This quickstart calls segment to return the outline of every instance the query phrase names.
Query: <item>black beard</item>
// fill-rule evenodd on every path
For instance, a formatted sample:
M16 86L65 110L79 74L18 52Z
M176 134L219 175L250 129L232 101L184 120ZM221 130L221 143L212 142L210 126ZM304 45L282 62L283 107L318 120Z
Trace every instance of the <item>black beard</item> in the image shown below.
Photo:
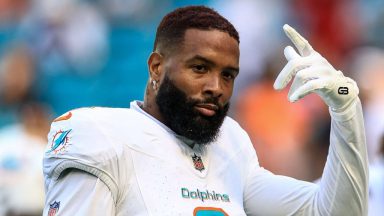
M219 105L217 97L210 97L206 98L202 101L190 98L180 89L174 85L174 84L166 75L163 81L159 88L156 100L159 110L167 126L177 134L187 138L199 144L207 144L215 141L218 136L220 129L229 108L229 103L223 106ZM199 103L211 103L217 105L219 108L213 116L205 116L203 115L195 109L195 105Z

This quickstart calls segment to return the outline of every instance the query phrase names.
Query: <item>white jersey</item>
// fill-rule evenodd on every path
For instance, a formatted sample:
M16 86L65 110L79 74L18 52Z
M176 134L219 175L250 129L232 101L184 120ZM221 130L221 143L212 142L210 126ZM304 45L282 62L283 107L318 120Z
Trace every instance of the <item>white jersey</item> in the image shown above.
M367 210L367 159L362 115L360 102L358 102L344 113L331 113L332 117L331 148L322 181L319 185L273 174L259 166L255 150L247 134L233 119L226 117L216 141L206 146L195 145L191 147L185 143L167 127L140 109L137 102L131 102L131 109L103 108L84 108L67 113L52 124L49 141L44 160L44 168L46 195L44 215L194 215L198 216L245 215L365 215Z

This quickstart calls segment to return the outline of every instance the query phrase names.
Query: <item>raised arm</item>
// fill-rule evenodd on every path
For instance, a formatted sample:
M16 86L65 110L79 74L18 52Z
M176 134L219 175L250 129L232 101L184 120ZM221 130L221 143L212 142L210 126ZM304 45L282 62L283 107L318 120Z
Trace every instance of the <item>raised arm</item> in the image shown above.
M344 76L342 72L334 69L325 58L315 51L305 39L289 26L285 24L284 29L287 35L295 45L300 55L291 47L286 47L284 53L288 62L277 78L274 85L275 89L284 89L293 77L293 81L288 96L290 101L294 102L311 93L317 93L329 107L330 114L332 118L330 148L326 164L321 181L318 185L293 179L288 177L274 175L256 165L251 168L244 196L244 204L248 215L367 215L368 185L368 164L361 104L358 96L358 89L356 83L351 79ZM257 164L257 160L251 163Z

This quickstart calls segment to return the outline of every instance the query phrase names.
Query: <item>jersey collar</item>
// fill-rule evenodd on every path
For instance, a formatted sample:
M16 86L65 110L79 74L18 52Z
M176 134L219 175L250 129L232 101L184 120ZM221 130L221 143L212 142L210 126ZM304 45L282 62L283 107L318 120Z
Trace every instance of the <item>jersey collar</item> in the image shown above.
M164 124L158 120L141 108L141 105L144 103L141 101L135 100L130 103L130 108L146 116L152 120L161 127L165 130L170 133L177 138L190 147L193 148L196 143L194 141L187 138L183 136L177 134L172 130Z

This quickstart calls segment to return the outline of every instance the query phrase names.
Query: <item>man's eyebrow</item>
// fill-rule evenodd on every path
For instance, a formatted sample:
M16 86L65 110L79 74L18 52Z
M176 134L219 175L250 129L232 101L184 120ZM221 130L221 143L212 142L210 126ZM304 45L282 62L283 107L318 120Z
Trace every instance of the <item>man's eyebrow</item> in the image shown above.
M209 65L215 66L216 64L212 61L200 55L196 55L191 58L187 60L187 63L192 63L194 61L198 60L203 62ZM231 66L227 67L224 70L234 71L235 73L239 73L239 68L237 67L229 67Z
M227 67L223 70L227 71L231 71L235 73L235 75L239 74L239 68L235 67Z
M196 55L194 56L186 61L188 62L186 63L192 63L192 62L197 60L202 61L207 64L211 65L215 65L216 64L212 61L200 55Z

